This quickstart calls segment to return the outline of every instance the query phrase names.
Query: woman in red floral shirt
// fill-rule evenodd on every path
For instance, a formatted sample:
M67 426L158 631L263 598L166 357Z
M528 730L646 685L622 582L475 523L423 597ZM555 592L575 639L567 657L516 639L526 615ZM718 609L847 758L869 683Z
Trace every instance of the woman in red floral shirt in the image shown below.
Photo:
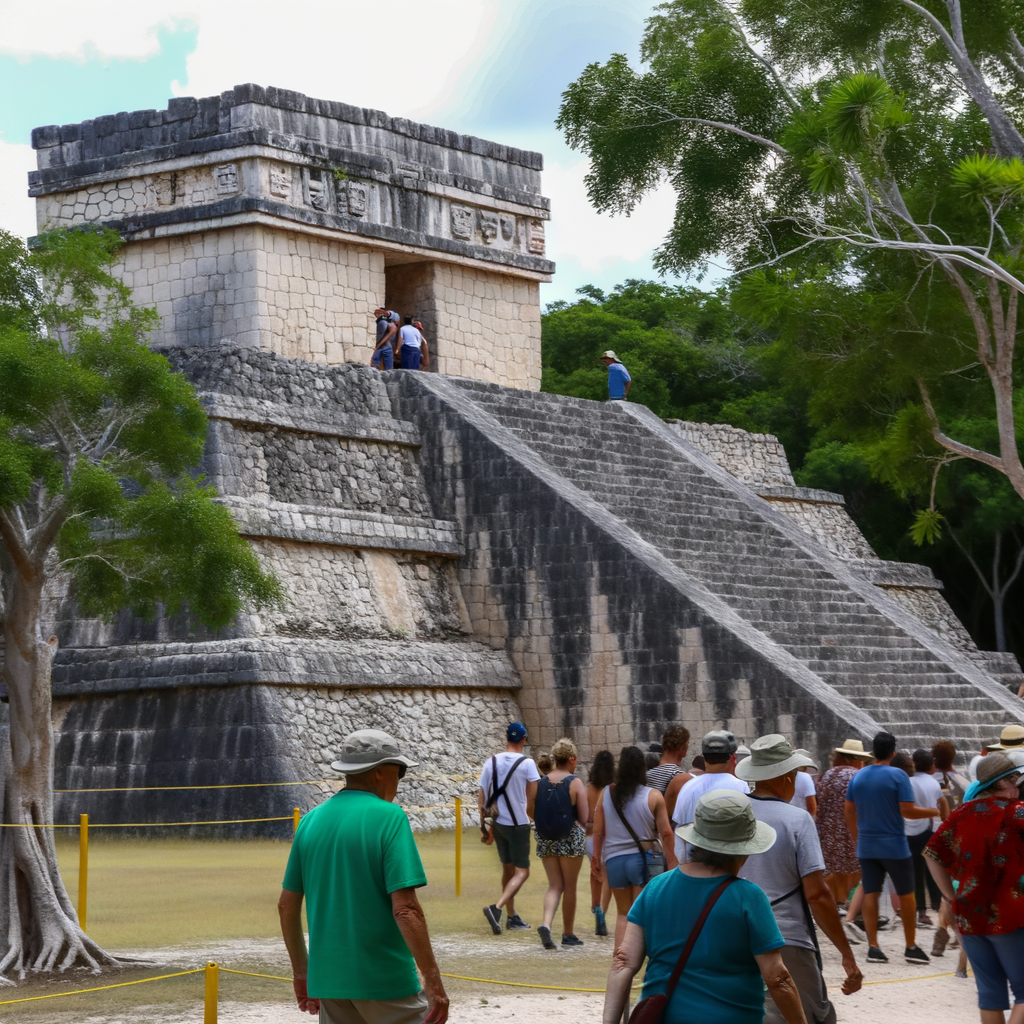
M928 842L925 852L929 868L942 894L950 901L962 942L975 973L982 1024L1004 1024L1004 1011L1009 1009L1007 986L1013 990L1014 1005L1008 1024L1024 1024L1024 802L1020 798L1021 769L1003 754L992 753L978 764L978 781L967 790L964 803L953 811Z

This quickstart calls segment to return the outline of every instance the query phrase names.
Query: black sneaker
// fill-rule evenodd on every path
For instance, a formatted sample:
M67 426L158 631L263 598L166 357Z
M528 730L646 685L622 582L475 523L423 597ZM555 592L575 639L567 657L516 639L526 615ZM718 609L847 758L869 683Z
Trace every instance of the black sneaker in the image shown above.
M600 937L605 937L609 935L608 931L605 912L598 906L594 911L596 921L595 934Z
M583 941L573 934L567 934L563 933L561 941L562 946L580 947L584 945Z
M489 924L493 934L498 935L502 934L501 921L501 912L497 906L492 904L483 908L483 913Z
M866 959L870 963L888 963L888 958L880 948L873 946L869 948Z
M906 947L904 956L905 961L911 964L926 964L930 963L930 957L922 950L918 946Z
M517 914L508 918L506 926L508 930L529 930L532 926L527 923Z
M541 925L538 929L538 935L545 949L553 950L557 950L557 946L552 939L550 929L549 927Z

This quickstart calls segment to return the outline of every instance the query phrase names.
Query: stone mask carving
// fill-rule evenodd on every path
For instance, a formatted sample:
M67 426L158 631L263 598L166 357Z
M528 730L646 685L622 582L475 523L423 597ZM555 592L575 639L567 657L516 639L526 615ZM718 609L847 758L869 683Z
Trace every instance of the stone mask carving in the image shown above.
M217 194L221 195L232 194L238 191L239 186L237 166L233 163L216 167L214 171L214 176Z
M501 216L500 221L502 238L508 243L514 238L516 229L516 222L514 217L506 216Z
M451 226L452 234L456 239L471 240L474 232L474 211L468 207L452 205L451 210Z
M366 186L362 184L354 182L349 182L347 188L347 208L350 216L361 217L367 213L368 199L368 190Z
M497 214L480 212L480 229L485 243L489 245L493 244L497 238L499 230L499 218Z

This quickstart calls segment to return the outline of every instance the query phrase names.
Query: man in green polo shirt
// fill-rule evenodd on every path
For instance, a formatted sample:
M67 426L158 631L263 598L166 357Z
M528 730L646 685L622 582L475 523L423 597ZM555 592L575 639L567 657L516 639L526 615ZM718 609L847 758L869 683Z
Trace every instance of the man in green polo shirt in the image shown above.
M331 766L346 775L346 788L308 813L301 821L292 846L279 903L282 930L291 961L298 1008L320 1016L320 1024L444 1024L448 1015L448 999L434 958L423 912L414 890L428 883L405 812L393 802L401 777L416 763L401 755L396 739L378 730L360 730L344 739L341 758ZM301 908L305 896L310 939L308 956L302 927ZM416 967L423 977L422 992Z

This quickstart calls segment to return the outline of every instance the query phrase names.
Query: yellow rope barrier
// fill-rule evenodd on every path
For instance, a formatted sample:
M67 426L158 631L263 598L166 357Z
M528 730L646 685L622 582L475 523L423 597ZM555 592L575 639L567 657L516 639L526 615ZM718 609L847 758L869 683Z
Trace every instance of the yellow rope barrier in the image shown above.
M939 974L934 974L896 979L886 979L863 982L862 988L869 985L890 984L905 982L930 979L953 976L955 972L947 972Z
M243 788L278 787L287 786L310 785L335 782L340 780L332 780L323 779L291 782L210 785L194 786L168 786L68 789L56 789L52 792L65 794L72 793L136 792L158 791L193 790L209 790Z
M85 989L54 993L31 997L0 1001L0 1006L89 993L141 984L205 972L205 968L199 968L150 978L101 986Z
M124 827L134 827L139 828L202 825L213 825L278 821L290 821L294 819L292 814L284 816L244 819L191 821L177 822L110 823L103 823L89 822L89 828ZM49 828L80 828L80 824L47 824L19 823L0 823L0 827Z
M274 976L252 972L242 971L220 967L221 972L255 977L281 981L290 983L294 980L289 977Z

